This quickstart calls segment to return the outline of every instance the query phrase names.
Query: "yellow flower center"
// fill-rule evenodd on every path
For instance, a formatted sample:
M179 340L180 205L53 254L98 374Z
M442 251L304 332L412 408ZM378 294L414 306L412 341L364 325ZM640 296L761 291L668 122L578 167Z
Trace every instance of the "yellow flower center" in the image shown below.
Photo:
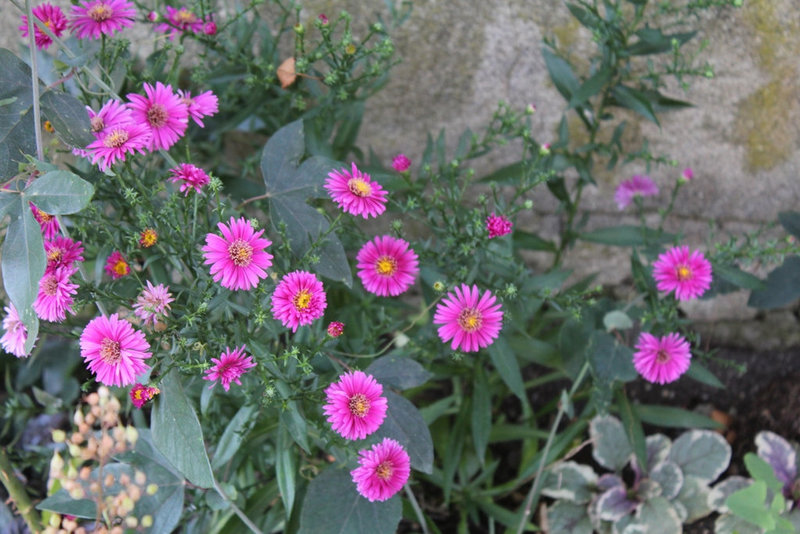
M253 254L253 249L251 245L242 239L238 239L229 245L228 249L229 257L234 264L239 267L246 267L251 263Z
M157 234L155 230L149 228L144 230L141 234L140 239L140 243L144 248L148 248L154 245L157 241Z
M51 122L49 121L45 121L44 124L44 128L47 132L52 133L56 132Z
M363 198L371 195L372 191L372 187L363 179L354 177L348 180L347 185L350 192L355 195Z
M472 308L464 308L459 314L457 321L462 330L469 332L473 332L480 328L482 324L482 315L479 310Z
M51 221L53 217L53 216L37 208L37 213L39 217L43 223L47 223Z
M123 260L118 260L114 265L112 269L117 275L122 276L128 274L129 270L128 264Z
M105 137L103 143L106 148L119 148L125 144L129 140L129 135L127 131L123 129L115 129L110 134Z
M311 293L305 289L301 289L293 298L293 303L295 307L298 311L302 311L307 309L310 305L311 299Z
M381 479L385 481L390 479L393 473L393 465L391 461L384 461L375 468L375 474Z
M387 256L383 256L378 259L376 266L376 272L380 275L388 277L393 275L397 270L397 262L394 258Z
M692 275L692 271L688 266L684 265L680 265L676 271L677 276L680 281L685 281L691 279Z
M88 10L87 14L96 22L103 22L111 18L113 13L111 8L103 2L94 6Z
M359 393L349 398L348 403L348 407L352 415L361 418L365 417L369 413L370 405L369 399L363 393Z
M116 364L120 361L121 357L120 343L105 337L101 342L100 355L103 362L110 365Z
M56 295L58 287L58 281L56 277L50 274L45 280L42 286L42 291L48 296L52 296Z
M48 252L47 257L47 261L50 263L54 263L60 261L62 257L62 250L59 248L53 248Z
M178 25L183 24L189 24L194 22L198 19L192 12L182 7L176 14L175 18Z
M136 400L142 400L143 395L142 394L144 390L140 389L137 389L133 391L133 395Z
M168 114L166 110L163 105L157 104L153 104L147 111L147 120L152 127L160 128L166 124L168 118Z

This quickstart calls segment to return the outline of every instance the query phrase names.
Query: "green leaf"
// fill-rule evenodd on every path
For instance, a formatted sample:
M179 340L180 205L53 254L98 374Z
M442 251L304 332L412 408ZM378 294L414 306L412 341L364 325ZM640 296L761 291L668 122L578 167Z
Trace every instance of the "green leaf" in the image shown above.
M477 456L482 465L484 462L487 448L492 427L492 412L491 393L483 366L480 364L476 366L473 381L472 410L471 423L473 442Z
M379 439L386 437L394 439L404 447L409 455L411 466L415 469L428 474L433 473L433 443L430 432L419 410L408 400L390 390L384 390L384 395L387 399L388 405L386 418L374 435Z
M641 532L645 532L648 534L673 534L682 531L682 527L681 522L676 511L667 499L660 497L655 497L644 502L637 511L635 524L645 527Z
M566 3L567 7L573 16L585 27L591 30L596 30L599 26L597 17L586 9L578 5L570 3Z
M707 430L692 430L684 433L674 441L669 453L668 459L679 465L686 476L694 476L708 483L716 479L728 466L731 455L731 447L720 434Z
M257 412L257 405L251 404L246 404L240 408L228 424L218 444L211 463L213 469L218 469L224 466L234 455L238 450L242 442L255 422L253 415Z
M211 488L214 484L214 479L204 442L202 430L195 411L184 392L177 371L173 370L164 377L160 384L161 394L157 397L152 414L151 430L155 446L192 484L204 488Z
M538 250L551 252L555 252L557 248L554 242L542 238L537 234L521 230L514 230L513 237L513 243L516 250Z
M779 221L785 230L800 240L800 212L786 211L778 214Z
M515 185L519 183L527 171L529 164L524 161L519 161L506 166L494 171L478 180L480 183L495 182L504 185Z
M84 148L96 139L91 132L91 126L88 114L84 105L73 96L65 92L47 91L40 96L41 109L43 117L51 122L57 136L67 145L78 148Z
M5 290L27 329L26 353L30 352L36 340L38 333L39 322L32 306L38 293L38 284L45 271L46 261L42 236L40 227L34 218L26 200L18 194L18 203L7 229L2 251L1 265Z
M279 417L281 425L285 426L294 440L306 453L310 454L311 448L308 439L308 430L306 420L299 410L297 401L290 400L285 403L286 408L281 412Z
M800 256L790 256L785 259L783 264L772 271L768 275L763 288L752 292L748 301L748 306L764 309L778 308L788 304L800 297Z
M659 405L635 404L634 409L642 421L646 423L662 427L685 428L694 428L717 429L722 428L721 424L708 417L703 414L675 407Z
M430 379L432 375L421 365L413 359L395 354L389 354L373 361L367 368L365 372L372 375L380 384L403 390L408 389L422 385Z
M279 129L267 142L262 153L261 168L268 194L280 193L303 190L302 184L296 184L291 181L305 151L305 140L302 120L297 120Z
M0 103L0 180L5 180L17 174L18 170L18 164L26 161L25 154L32 154L36 152L32 103L31 74L30 68L8 49L0 48Z
M284 427L279 427L277 432L276 468L276 476L282 499L286 513L286 518L291 516L295 498L295 478L297 470L295 455L290 437L288 433Z
M616 104L622 107L629 109L638 113L649 120L660 126L660 124L656 116L651 102L646 94L638 90L622 85L618 85L612 89L612 95Z
M68 171L58 170L49 172L36 179L24 192L24 196L31 201L40 209L50 214L58 215L75 213L83 209L89 202L94 192L94 187L88 182Z
M331 280L341 282L348 287L352 287L352 273L343 246L341 242L334 232L326 236L324 241L321 246L317 249L317 254L320 260L313 266L316 273Z
M690 367L687 372L687 376L697 381L715 388L724 389L724 384L708 369L700 363L697 359L693 359Z
M619 419L610 415L594 417L590 424L590 436L593 442L592 457L602 466L613 471L619 471L626 465L632 452L631 444L625 434L625 430Z
M73 500L66 490L62 489L42 501L36 506L36 509L51 511L60 514L66 514L87 519L95 519L97 514L96 504L93 500L85 499Z
M635 35L640 39L627 48L627 52L632 55L641 55L658 54L668 52L672 50L672 40L675 39L682 45L696 35L697 31L683 33L667 34L663 34L661 30L647 27L637 31Z
M580 106L585 103L588 99L597 94L606 86L611 79L612 75L612 70L607 67L601 69L585 81L573 94L569 102L568 109L571 109Z
M604 315L603 320L603 324L607 331L611 332L615 330L626 330L633 327L633 321L627 314L620 310L612 310Z
M592 372L596 379L604 383L611 383L615 381L626 382L636 379L638 374L633 364L633 351L627 346L622 344L613 336L597 329L592 335L586 350L587 357L592 367Z
M591 521L587 513L587 506L582 504L576 504L566 501L558 501L551 505L548 509L547 515L550 528L552 533L575 534L592 534L594 531Z
M637 459L637 463L641 466L643 471L647 472L647 453L645 437L641 422L638 417L636 412L627 397L624 390L617 390L615 395L622 423L625 433Z
M556 88L568 102L571 101L573 95L578 88L578 81L569 63L560 57L556 55L548 48L544 48L542 53L548 70L549 75Z
M15 208L19 209L19 195L13 193L0 191L0 220L8 213L12 213L12 219L15 214Z
M324 533L357 534L395 534L402 515L402 500L396 496L382 502L370 502L358 493L348 471L340 468L330 467L319 474L309 483L302 507L299 534L319 534Z
M513 393L524 402L526 401L525 393L525 389L519 365L514 353L504 337L500 336L488 347L488 351L493 364L503 380Z
M557 463L552 469L545 471L545 477L542 487L542 495L555 499L562 499L586 506L596 495L598 476L590 466L570 461Z
M673 241L675 235L666 233L660 233L654 230L647 228L643 233L641 227L630 225L621 225L617 226L600 228L592 231L583 233L579 235L579 239L586 241L608 245L628 247L629 246L643 246L650 243L667 243Z
M761 289L765 286L764 282L757 277L734 266L721 264L713 264L713 273L718 276L740 288L755 290Z
M728 497L725 504L732 513L766 530L771 529L775 527L775 521L771 514L766 508L767 486L764 481L756 481L749 486L734 493Z
M782 491L784 485L777 477L772 466L764 459L753 453L747 453L744 458L744 462L748 472L753 479L766 483L767 487L774 492L778 492Z

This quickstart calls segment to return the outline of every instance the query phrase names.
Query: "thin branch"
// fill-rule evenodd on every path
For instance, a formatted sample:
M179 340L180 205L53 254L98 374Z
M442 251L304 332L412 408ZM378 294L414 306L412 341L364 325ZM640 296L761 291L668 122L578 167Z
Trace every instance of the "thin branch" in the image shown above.
M28 495L23 486L14 474L13 468L7 457L5 447L0 450L0 481L7 491L11 499L15 504L20 515L22 516L31 532L37 534L41 532L41 520Z
M26 0L25 5L25 11L27 15L28 36L30 56L32 85L34 126L35 141L38 159L42 161L44 157L43 150L43 145L41 127L41 115L39 99L38 68L36 57L36 52L37 48L35 43L34 26L34 17L30 3L30 0Z

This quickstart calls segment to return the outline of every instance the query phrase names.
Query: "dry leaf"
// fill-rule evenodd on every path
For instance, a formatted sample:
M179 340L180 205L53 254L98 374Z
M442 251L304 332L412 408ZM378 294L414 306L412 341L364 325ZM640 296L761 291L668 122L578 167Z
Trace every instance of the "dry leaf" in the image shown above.
M294 57L290 57L283 62L277 69L277 75L283 89L293 84L297 77L295 70L295 61Z

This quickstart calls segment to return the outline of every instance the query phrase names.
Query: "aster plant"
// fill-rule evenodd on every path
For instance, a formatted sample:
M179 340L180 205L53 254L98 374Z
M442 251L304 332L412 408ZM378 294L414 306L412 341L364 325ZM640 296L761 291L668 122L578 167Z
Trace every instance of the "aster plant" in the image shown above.
M485 126L457 138L402 139L404 153L379 156L355 145L366 100L384 84L395 54L389 34L410 12L394 7L373 25L354 24L350 14L313 14L276 0L266 15L253 0L232 13L222 1L156 7L120 0L79 0L67 14L45 2L24 13L19 35L52 56L55 84L32 83L38 70L0 49L2 126L21 135L0 140L10 157L0 162L0 215L9 214L3 246L4 311L2 345L8 387L0 462L3 483L32 531L95 529L170 532L185 526L199 531L388 534L400 528L444 531L457 522L462 530L532 530L544 521L530 514L544 495L550 524L636 532L659 524L676 528L711 511L700 502L729 459L723 441L706 430L692 430L672 440L658 433L645 437L643 424L711 427L707 417L678 408L635 404L626 394L627 382L715 381L705 345L682 315L687 302L741 286L771 305L776 290L747 272L745 258L775 260L798 249L751 240L723 244L686 242L670 215L682 191L703 177L665 170L666 159L623 145L614 107L648 115L647 98L677 108L656 78L693 74L683 62L668 73L655 66L644 78L626 63L637 48L598 55L591 61L596 78L582 79L551 42L543 55L549 73L586 130L587 146L577 147L565 120L552 140L534 127L535 108L500 103ZM632 299L623 302L588 280L573 282L563 262L579 240L615 246L630 253ZM604 47L607 35L624 35L626 44L655 39L653 55L667 45L675 59L687 37L644 26L644 1L612 18L587 1L571 6ZM599 190L608 205L640 223L597 229L580 210L581 190L595 185L593 165L600 156L621 183L616 192ZM543 195L553 195L563 218L559 235L540 235L525 222ZM51 426L53 447L22 447L39 411L63 416ZM513 166L479 176L480 158L506 143L519 153ZM597 467L557 461L588 431ZM20 488L6 478L8 457L31 473L50 472L50 480ZM534 405L531 390L560 380L570 383L557 399ZM688 452L698 442L710 450L705 467L694 464ZM131 36L148 31L152 54ZM790 232L799 228L796 213L781 220ZM620 161L637 168L619 174Z

